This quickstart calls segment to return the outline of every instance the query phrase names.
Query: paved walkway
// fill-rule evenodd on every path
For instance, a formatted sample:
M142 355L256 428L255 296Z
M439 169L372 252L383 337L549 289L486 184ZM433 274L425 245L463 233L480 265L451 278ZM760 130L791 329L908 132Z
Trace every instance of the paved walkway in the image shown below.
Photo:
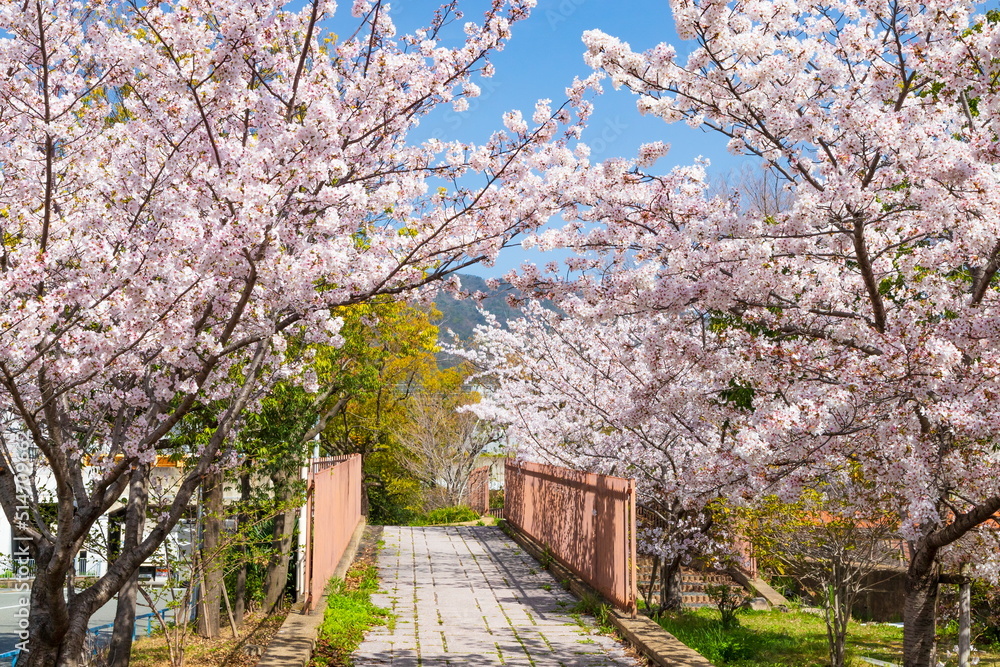
M385 527L383 534L385 544L378 559L383 592L372 597L375 604L391 609L396 616L394 628L380 627L371 631L354 656L355 666L390 665L394 667L467 666L507 665L518 667L635 667L638 663L626 655L621 645L611 638L597 634L590 618L570 615L577 599L563 590L550 574L496 527Z

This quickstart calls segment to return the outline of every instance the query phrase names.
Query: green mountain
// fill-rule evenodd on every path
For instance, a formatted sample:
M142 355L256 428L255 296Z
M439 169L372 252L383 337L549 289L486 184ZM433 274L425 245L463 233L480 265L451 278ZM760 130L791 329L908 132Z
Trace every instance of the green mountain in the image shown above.
M520 292L505 282L495 290L490 289L483 278L473 275L459 274L463 291L474 293L478 291L489 295L479 303L471 298L459 299L443 291L439 293L433 304L442 316L435 323L440 329L439 339L443 342L451 342L450 330L465 342L472 337L475 327L487 323L485 318L479 311L479 307L484 309L495 316L500 324L505 326L507 322L520 316L520 311L507 303L507 296L521 297Z

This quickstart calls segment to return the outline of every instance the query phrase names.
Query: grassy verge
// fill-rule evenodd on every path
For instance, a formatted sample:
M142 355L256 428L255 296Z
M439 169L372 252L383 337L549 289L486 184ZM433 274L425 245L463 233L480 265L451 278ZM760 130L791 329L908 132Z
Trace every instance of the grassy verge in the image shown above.
M331 583L325 612L312 662L312 667L347 666L352 664L351 655L358 647L369 629L378 625L392 624L393 616L389 611L371 603L371 596L379 587L376 557L379 544L369 539L360 552L358 557L347 573L345 580L337 580Z
M233 638L228 622L224 620L221 637L209 640L198 637L192 630L185 643L185 665L192 667L243 667L257 663L256 650L253 655L246 652L246 646L266 647L285 619L288 610L283 610L271 615L256 613L247 616L238 636ZM130 667L168 667L170 663L166 639L161 632L150 637L138 639L134 642L130 658Z
M825 623L821 618L813 614L801 612L747 611L739 616L740 626L728 631L721 629L719 612L714 609L704 608L666 615L658 621L664 629L717 665L739 667L820 667L829 664ZM894 626L877 624L868 625L852 624L848 636L848 652L854 656L865 656L892 662L901 659L902 629ZM856 660L859 665L867 664Z
M666 615L657 621L664 629L720 667L823 667L829 665L825 622L820 616L806 612L747 611L739 615L740 626L729 631L721 630L719 612L712 608L701 608ZM902 628L884 624L851 623L847 639L848 654L856 667L864 667L869 664L857 659L862 656L899 664L902 656ZM948 667L953 667L957 661L946 638L940 640L938 660ZM1000 666L1000 654L991 650L976 653L980 667Z
M804 612L746 611L739 615L739 627L726 631L720 627L719 612L713 608L701 608L668 614L657 620L664 629L720 667L826 667L831 663L827 657L826 626L821 616ZM863 656L897 664L901 663L903 652L903 628L879 623L852 623L847 634L847 651L853 667L868 667L869 663L857 659ZM938 661L946 667L955 667L958 662L955 653L955 639L942 629L938 636ZM973 653L980 667L1000 667L1000 653L995 645Z
M466 506L455 506L436 509L426 513L413 515L407 523L410 526L424 526L439 525L468 522L474 522L480 519L480 515L477 512Z

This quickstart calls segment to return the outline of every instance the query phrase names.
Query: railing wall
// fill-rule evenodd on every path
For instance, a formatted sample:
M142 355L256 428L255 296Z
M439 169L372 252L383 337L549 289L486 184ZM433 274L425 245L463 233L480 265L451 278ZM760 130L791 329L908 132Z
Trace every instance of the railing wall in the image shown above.
M547 549L553 556L603 595L618 608L634 613L636 608L636 513L634 480L582 472L554 466L507 461L505 473L505 520Z
M362 474L361 455L355 455L314 459L311 463L309 477L309 492L306 510L306 544L305 573L306 587L305 604L309 610L314 609L317 603L351 541L352 536L362 518L361 509Z
M466 488L466 502L470 508L482 515L488 514L489 510L489 486L491 466L482 466L471 471Z

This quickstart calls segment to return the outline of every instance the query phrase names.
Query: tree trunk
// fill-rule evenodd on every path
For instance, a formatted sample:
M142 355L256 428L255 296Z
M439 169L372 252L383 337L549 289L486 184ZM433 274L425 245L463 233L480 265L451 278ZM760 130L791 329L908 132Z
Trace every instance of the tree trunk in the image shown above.
M906 595L904 605L904 622L903 661L904 667L933 667L936 663L935 637L938 578L935 568L935 559L937 550L929 546L923 540L914 546L906 578Z
M958 650L958 667L970 667L971 647L971 582L968 579L960 584L959 595L959 627Z
M264 589L264 613L270 613L281 603L287 580L295 518L297 510L290 507L293 496L290 475L287 470L280 470L272 474L276 504L283 509L274 518L272 534L272 555L267 567Z
M241 542L239 548L241 556L239 567L236 574L233 599L233 611L237 626L242 628L246 611L246 591L248 563L248 549L246 541L250 538L246 532L252 519L245 509L251 496L250 472L242 472L240 477L241 493L241 509L237 519Z
M137 567L118 594L116 614L107 663L108 667L129 667L136 613L139 569ZM126 512L125 529L121 548L127 550L135 549L141 540L145 522L145 517L148 499L147 487L148 481L148 464L141 464L132 473L130 481L129 500Z
M279 513L274 520L274 525L272 545L275 551L267 567L264 596L264 610L268 613L278 607L283 598L284 590L287 584L287 579L296 510L292 509Z
M670 610L679 610L682 606L682 584L680 562L680 558L676 557L669 561L664 559L661 571L661 594L660 613Z
M645 604L645 607L648 611L653 612L653 598L657 583L661 558L658 556L652 556L652 563L648 588L643 591L643 596Z
M206 476L203 487L203 528L200 559L202 588L198 608L198 633L204 638L214 638L220 635L221 588L223 584L224 564L219 551L223 514L223 478L221 472L213 472Z
M19 667L75 667L79 665L86 638L86 629L90 614L81 608L66 604L63 589L69 570L53 563L43 555L38 560L38 569L31 590L31 615L28 621L28 643L18 660ZM68 567L73 567L70 559ZM14 615L18 617L19 608Z
M846 667L846 640L847 628L850 617L850 596L835 574L831 579L833 583L825 582L825 589L826 603L824 607L824 614L827 630L831 667Z

